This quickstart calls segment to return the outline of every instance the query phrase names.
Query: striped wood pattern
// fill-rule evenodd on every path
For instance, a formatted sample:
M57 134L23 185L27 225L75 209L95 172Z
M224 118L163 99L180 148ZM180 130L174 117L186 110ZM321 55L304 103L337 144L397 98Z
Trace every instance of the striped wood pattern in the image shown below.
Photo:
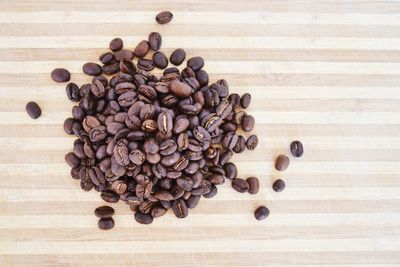
M392 0L370 1L365 0L305 1L259 0L249 1L207 0L197 1L167 0L160 1L62 0L17 1L2 0L0 7L0 266L220 266L305 265L344 266L365 265L376 266L400 264L400 90L400 2ZM84 193L71 178L63 157L72 147L73 139L63 133L62 124L73 106L66 100L64 85L52 83L48 74L54 67L62 66L72 70L72 80L81 83L90 80L80 72L83 62L96 60L114 36L121 36L130 49L151 31L159 31L163 36L163 51L168 54L176 47L185 48L189 56L202 55L212 80L224 77L229 81L232 92L251 92L253 100L250 110L257 122L255 132L261 137L258 150L234 156L241 176L259 176L262 187L257 196L235 193L228 184L223 185L214 199L202 201L186 220L178 220L170 213L148 226L137 225L127 205L116 204L115 229L106 232L98 230L96 218L92 214L95 207L103 204L97 192ZM302 139L306 150L303 158L293 160L288 170L278 174L273 168L274 157L280 153L289 153L288 146L292 139ZM35 100L43 107L43 117L32 121L25 113L25 102ZM155 24L154 16L160 10L172 10L175 16L171 24L163 26ZM266 204L272 212L268 220L257 222L251 212L260 204ZM278 194L271 190L271 182L279 176L287 181L287 190Z

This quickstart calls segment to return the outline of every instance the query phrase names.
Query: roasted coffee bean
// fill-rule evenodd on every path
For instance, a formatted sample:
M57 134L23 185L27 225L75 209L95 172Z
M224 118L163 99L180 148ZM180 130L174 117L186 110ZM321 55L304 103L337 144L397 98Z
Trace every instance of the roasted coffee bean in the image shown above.
M243 130L243 131L248 132L252 130L254 126L255 122L254 117L250 115L245 115L241 120L241 126Z
M285 182L283 180L279 179L277 179L273 184L273 186L272 187L275 192L280 192L284 190L285 188Z
M180 73L179 69L175 67L168 67L170 68L166 68L163 72L163 75L165 75L160 78L160 81L162 77L163 82L166 82L171 81L170 76L167 80L167 75L171 75L175 77L172 78L175 79L179 77L179 73Z
M71 118L67 118L64 122L63 126L64 128L65 133L70 134L68 135L72 135L73 133L73 132L72 128L75 122L75 120Z
M225 179L223 175L219 174L213 174L211 175L207 178L209 182L210 181L213 185L219 185L224 183L225 181Z
M182 98L189 97L192 91L192 89L188 85L177 80L173 80L175 81L172 81L170 87L170 91L175 95Z
M210 113L210 114L204 117L201 124L209 133L214 132L223 122L223 121L218 115L214 113Z
M99 121L96 117L92 116L86 116L83 121L82 124L82 125L84 129L87 133L90 133L92 129L96 127L101 125Z
M129 158L128 149L125 143L123 142L118 142L115 146L113 150L113 153L115 161L121 166L126 166L128 165L130 161Z
M134 216L136 221L141 224L151 224L153 221L153 216L152 218L151 214L147 214L143 213L140 211L136 211L135 215Z
M26 105L26 110L28 114L32 119L36 119L41 116L41 109L37 103L35 102L28 102Z
M159 161L160 163L161 157L159 153L146 153L146 159L149 163L153 164L157 164Z
M259 190L259 182L258 178L254 177L250 177L246 179L247 182L249 186L248 192L251 194L257 194Z
M241 153L245 150L246 146L246 142L244 137L240 135L238 136L238 140L236 144L233 149L234 152L237 153Z
M186 56L186 52L182 49L177 49L171 54L170 58L170 62L175 65L177 66L179 65L185 60ZM179 74L179 69L178 72ZM165 76L165 73L164 74Z
M134 52L133 52L129 50L123 49L114 53L115 57L115 60L119 62L120 61L124 59L131 60L134 58Z
M141 150L137 149L133 150L132 150L129 155L129 158L134 164L139 165L143 164L145 160L146 160L145 155Z
M168 210L160 205L158 205L154 207L153 208L151 212L151 216L154 218L157 218L163 216Z
M82 108L81 108L78 106L74 106L72 109L72 117L77 120L82 121L85 117L85 113Z
M294 157L301 157L303 155L304 151L303 146L301 142L296 140L297 141L293 141L290 145L290 148L291 152Z
M160 190L156 192L155 191L154 195L156 198L162 201L169 201L174 200L174 197L170 191L164 190ZM170 189L172 186L172 180L167 179L164 181L168 181L168 183L163 182L163 188L168 189Z
M242 118L247 115L246 112L242 111L239 111L235 113L234 118L234 123L238 124L236 125L241 125Z
M201 87L208 85L209 81L209 77L207 72L203 70L200 70L196 72L195 75L196 78L200 84Z
M99 56L99 60L104 64L107 64L111 62L115 59L114 56L114 54L109 52L105 52L107 53L104 53Z
M93 81L91 85L91 92L92 92L94 96L99 97L103 97L105 93L105 88L102 82L96 79L96 80Z
M164 156L166 155L170 155L174 153L177 149L177 145L175 141L173 139L169 139L162 142L159 147L160 149L160 154Z
M161 48L162 40L161 34L157 32L151 32L149 35L148 39L149 45L152 50L157 51Z
M102 73L102 69L101 66L93 62L87 62L89 63L85 63L82 68L83 72L88 75L95 76L100 75Z
M101 198L105 201L110 203L114 203L118 202L119 198L120 198L118 194L115 192L111 190L104 190L101 194Z
M247 181L243 179L239 178L236 178L232 180L232 184L231 184L233 189L240 193L243 193L248 191L249 187L249 185Z
M109 75L117 73L120 69L120 65L119 63L115 61L115 62L112 61L108 63L103 66L102 69L105 74Z
M225 172L225 177L229 179L233 179L237 177L237 169L235 164L230 162L229 162L225 164L224 163L223 168Z
M242 108L246 108L250 105L251 99L251 95L248 93L244 93L246 94L243 94L240 100L240 105L241 103Z
M109 45L110 50L115 51L113 52L121 50L123 47L123 42L121 38L116 38L112 40Z
M253 135L249 136L246 142L246 146L248 150L253 150L257 147L258 143L258 139L257 135Z
M169 11L162 11L156 15L155 19L158 24L166 24L170 22L173 18L173 14Z
M203 197L208 198L213 198L218 192L218 190L216 186L214 184L211 188L210 192L203 194Z
M220 102L216 108L216 112L218 116L219 116L223 119L224 119L230 114L232 110L232 106L229 102L228 100L224 100Z
M79 87L74 83L68 83L66 87L66 92L68 99L74 102L79 102L82 97L81 98Z
M115 223L113 222L115 221L111 218L103 218L98 221L98 227L103 230L108 230L113 228Z
M68 165L73 168L78 166L80 164L80 160L74 153L70 152L65 155L65 160Z
M141 129L145 132L148 133L152 133L157 131L158 130L158 126L156 121L151 119L149 119L144 121L143 121Z
M127 59L124 59L120 61L119 66L120 69L123 73L132 75L136 72L136 68L133 62Z
M187 216L188 214L188 210L185 201L182 199L177 199L172 202L172 209L174 213L177 218L183 218Z
M137 98L137 94L135 92L129 91L122 94L118 97L118 104L122 107L128 107L132 105L136 100Z
M230 132L226 134L222 141L222 145L225 149L229 149L230 150L234 148L237 143L239 138L238 138L237 134L233 132Z
M262 220L268 217L270 212L269 209L264 206L261 206L259 207L255 210L254 215L257 220Z
M148 153L155 153L159 152L159 146L155 139L153 138L147 138L144 143L143 146L144 151Z
M159 114L157 121L159 131L165 133L172 131L173 125L171 113L163 112Z
M115 192L120 195L124 194L127 191L128 187L128 186L126 182L122 180L115 180L117 181L113 181L111 185L111 189Z
M154 64L157 68L164 69L166 68L168 64L168 60L164 53L160 52L157 52L153 54L153 60Z
M189 177L180 177L182 178L178 178L176 182L177 182L177 183L182 189L186 191L190 191L193 187L193 180Z
M194 196L196 195L191 195L186 201L187 208L193 209L194 208L197 206L200 200L201 196L200 195Z
M185 67L181 72L182 79L183 78L191 78L195 77L195 73L194 72L191 68L187 67Z
M149 71L153 70L155 67L156 66L154 61L149 59L144 59L142 58L138 60L138 66L139 68L144 70Z
M63 68L57 68L52 71L51 76L52 79L57 82L66 82L70 80L70 72L67 70Z
M96 216L102 219L110 218L114 215L114 211L115 212L113 208L108 206L103 206L96 208L94 212L95 216Z
M225 152L220 154L219 159L219 165L223 166L224 165L228 162L229 162L232 156L233 156L233 152L230 150L226 151Z
M235 109L239 107L240 105L240 96L238 94L234 93L229 95L228 100L232 105L233 109Z
M196 56L198 57L193 57L188 60L187 62L187 66L189 67L195 72L199 71L204 65L204 61L202 57Z
M289 165L290 160L289 159L287 156L283 155L279 155L276 160L275 163L275 167L278 171L282 171L286 170Z
M142 40L136 47L134 50L135 57L136 56L140 58L143 58L148 52L150 48L149 42L145 40Z

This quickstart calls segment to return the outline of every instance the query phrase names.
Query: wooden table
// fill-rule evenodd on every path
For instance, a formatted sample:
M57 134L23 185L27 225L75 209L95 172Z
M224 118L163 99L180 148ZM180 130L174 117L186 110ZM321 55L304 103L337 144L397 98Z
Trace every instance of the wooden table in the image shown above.
M213 0L191 1L113 1L109 0L21 1L3 0L0 4L0 266L208 266L315 265L388 265L399 266L400 262L400 50L400 3L396 1L318 1ZM83 192L76 181L70 178L69 169L64 161L64 154L72 149L73 138L64 134L62 124L73 106L66 98L64 84L52 83L49 74L54 67L65 67L73 72L71 80L80 84L90 79L81 73L82 63L95 60L113 37L120 36L131 49L151 31L159 31L163 37L163 51L169 55L174 48L183 47L189 56L203 55L212 82L225 77L232 91L241 94L250 91L253 97L249 112L257 118L256 132L261 139L257 150L234 156L241 177L258 176L262 186L258 195L240 194L233 191L228 183L219 188L219 193L214 199L204 200L183 220L178 220L170 213L148 226L137 225L127 205L116 204L115 228L110 231L99 231L93 209L104 203L97 192ZM289 143L295 139L302 140L306 153L301 159L293 159L287 172L277 173L273 167L274 158L281 153L289 153ZM25 112L25 104L31 100L38 101L44 113L38 120L31 120ZM171 24L158 26L153 19L160 10L171 10L175 15ZM262 203L271 209L271 216L263 221L255 221L253 210ZM288 187L281 193L272 192L271 185L276 178L284 178Z

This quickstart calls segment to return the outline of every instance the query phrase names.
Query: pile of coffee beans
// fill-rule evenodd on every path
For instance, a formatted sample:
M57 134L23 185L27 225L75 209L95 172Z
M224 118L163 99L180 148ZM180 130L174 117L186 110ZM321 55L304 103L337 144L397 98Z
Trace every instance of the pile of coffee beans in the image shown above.
M231 160L232 154L256 149L259 140L256 135L245 136L255 125L255 118L245 111L251 101L251 95L247 93L241 96L235 93L230 93L228 82L222 79L210 83L208 73L203 68L205 63L202 57L196 56L188 59L185 67L180 70L176 67L166 68L170 62L177 67L186 60L186 52L182 49L177 49L168 57L161 51L162 39L160 33L152 32L147 39L139 42L133 50L125 49L123 41L119 38L113 39L109 45L110 50L98 56L101 64L93 62L85 63L82 68L84 73L93 77L91 82L80 86L71 82L66 85L66 94L70 100L78 104L72 108L72 117L65 119L64 128L66 133L77 137L73 146L73 152L68 153L64 158L71 168L71 176L80 181L81 188L86 191L95 190L99 192L103 200L110 203L124 201L135 214L136 221L142 224L151 224L154 218L163 216L170 208L178 219L188 216L189 210L196 207L201 197L210 198L217 194L217 186L230 180L233 189L241 193L257 194L260 186L256 176L245 179L237 177L238 172L236 166ZM100 229L109 229L113 227L111 208L103 207L96 209L95 214L100 218L99 225ZM70 73L64 69L55 69L50 76L57 82L64 82L70 79ZM163 24L168 23L172 18L171 12L162 12L156 17L157 22ZM149 72L156 67L164 70L160 78ZM135 65L134 58L138 59Z

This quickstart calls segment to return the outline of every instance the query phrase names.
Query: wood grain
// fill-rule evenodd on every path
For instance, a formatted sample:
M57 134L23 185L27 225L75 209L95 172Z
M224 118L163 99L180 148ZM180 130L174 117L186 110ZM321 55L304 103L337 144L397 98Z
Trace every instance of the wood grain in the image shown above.
M400 2L389 0L376 1L258 0L247 1L209 0L198 1L166 0L158 1L64 0L12 1L0 1L0 266L308 266L400 266L400 90ZM132 48L152 31L159 31L163 36L163 51L168 55L176 48L183 47L189 56L203 55L211 80L226 78L233 93L251 92L253 98L249 112L255 116L257 123L255 131L261 140L256 151L235 155L240 177L258 176L261 182L261 192L255 196L235 193L227 183L219 188L219 194L213 199L203 199L187 219L179 220L169 213L149 226L138 225L127 206L121 203L114 205L116 226L112 231L98 231L96 218L92 215L94 208L103 204L97 192L83 192L76 181L70 178L68 166L64 162L64 154L72 149L73 138L65 135L61 126L72 108L65 95L64 85L52 82L48 73L55 67L65 67L72 71L72 81L81 84L91 79L80 72L85 61L96 61L99 54L107 50L108 42L115 36L123 37L126 47ZM278 154L289 153L289 143L295 139L301 140L305 148L304 158L293 159L287 172L279 173L274 170L273 161ZM44 113L38 120L31 120L24 112L26 101L38 101ZM175 19L168 25L156 25L154 17L160 10L172 10ZM271 209L270 218L260 222L253 218L253 210L262 203ZM277 178L284 178L288 187L280 194L272 191L271 184Z

